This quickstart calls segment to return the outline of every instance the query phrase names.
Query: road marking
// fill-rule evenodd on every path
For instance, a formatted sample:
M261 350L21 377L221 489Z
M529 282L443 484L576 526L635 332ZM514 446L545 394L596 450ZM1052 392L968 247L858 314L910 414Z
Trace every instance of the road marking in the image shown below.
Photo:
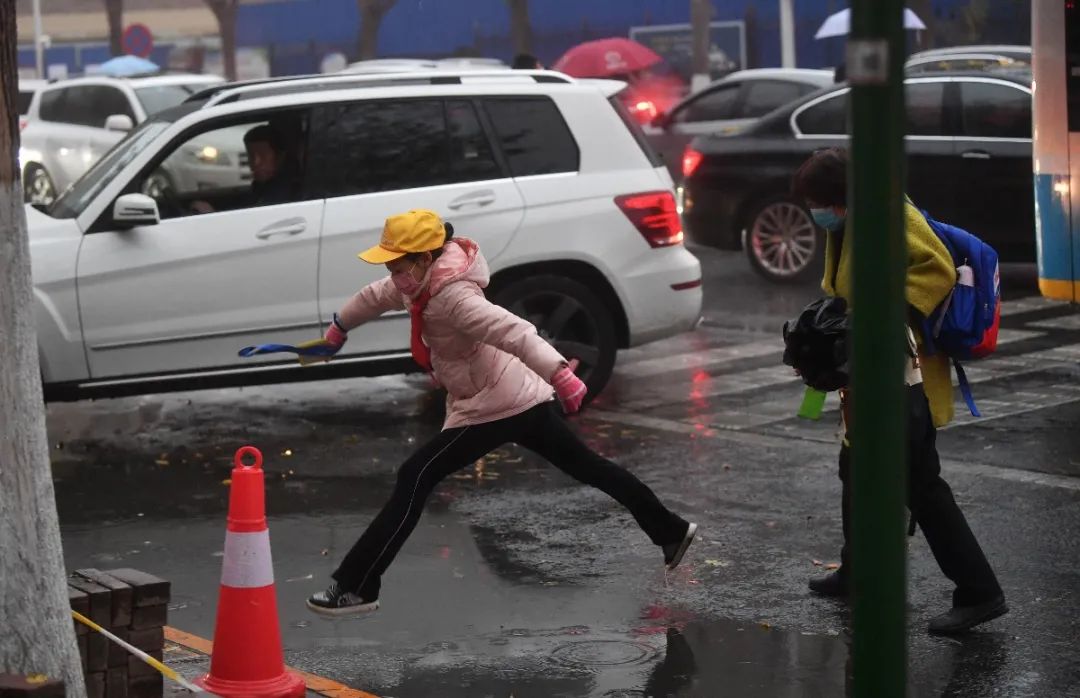
M777 338L687 352L679 354L646 359L634 360L619 364L619 369L630 369L636 378L647 377L682 370L709 370L741 360L782 353L783 349L782 342Z
M1072 314L1065 316L1049 319L1026 323L1025 326L1055 330L1080 330L1080 314Z
M1031 296L1013 301L1006 301L1002 302L1001 315L1005 317L1039 311L1051 308L1066 307L1068 303L1061 301L1057 301L1045 298L1041 296Z
M380 698L374 694L351 688L335 681L290 667L285 669L302 677L308 690L329 698ZM164 631L166 640L189 650L208 656L212 654L212 641L171 627L165 626Z
M837 438L814 437L801 434L783 437L744 431L733 431L661 418L593 409L583 414L586 419L685 435L692 435L755 447L790 451L797 446L802 453L828 459L820 464L821 468L835 469L834 461L840 442ZM1080 478L1035 472L986 464L944 459L943 464L947 471L973 476L987 477L1010 482L1030 484L1073 491L1080 491Z
M1004 346L1029 339L1039 337L1045 336L1044 332L1004 328L999 330L999 335L997 345Z
M985 399L976 401L982 417L974 417L968 412L960 412L951 423L940 429L944 430L992 421L1003 418L1017 416L1031 412L1067 404L1080 400L1080 385L1056 384L1036 391L1021 390L1009 392L1006 400Z
M685 400L690 402L748 392L767 387L800 383L800 379L793 372L791 368L778 362L774 365L732 373L715 375L705 374L698 378L692 378L688 384L682 380L678 381L680 392L685 388L685 397L672 398L674 386L670 383L657 387L637 398L632 398L620 404L623 408L636 410L652 408Z

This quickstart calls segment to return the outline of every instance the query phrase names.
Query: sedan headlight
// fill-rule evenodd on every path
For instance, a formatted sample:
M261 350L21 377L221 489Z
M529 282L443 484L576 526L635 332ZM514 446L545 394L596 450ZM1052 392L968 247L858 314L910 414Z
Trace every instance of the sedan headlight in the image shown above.
M227 166L231 164L227 155L214 146L210 145L205 145L200 147L196 146L193 150L192 154L195 159L204 164L212 165Z

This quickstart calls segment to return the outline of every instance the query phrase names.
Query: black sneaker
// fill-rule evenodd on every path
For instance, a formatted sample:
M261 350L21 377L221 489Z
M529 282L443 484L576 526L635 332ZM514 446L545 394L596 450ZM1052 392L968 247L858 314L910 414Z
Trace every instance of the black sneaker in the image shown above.
M662 546L664 556L665 564L668 570L673 570L679 565L695 536L698 527L696 523L689 523L687 530L681 541Z
M847 575L838 570L820 578L809 580L809 587L811 591L823 596L835 598L844 598L849 596L850 588L849 581Z
M962 606L953 608L949 611L932 619L928 627L929 633L939 635L947 635L963 633L981 624L999 617L1009 612L1003 594L999 596L985 603L972 606Z
M367 600L356 594L339 590L337 583L332 583L326 590L313 594L306 602L307 607L315 613L323 616L337 618L352 615L358 615L375 611L380 607L377 599Z

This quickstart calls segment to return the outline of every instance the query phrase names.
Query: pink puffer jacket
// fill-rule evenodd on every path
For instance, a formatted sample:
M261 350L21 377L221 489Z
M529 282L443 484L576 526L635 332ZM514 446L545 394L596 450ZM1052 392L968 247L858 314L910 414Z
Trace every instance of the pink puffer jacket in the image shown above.
M430 349L435 378L448 391L445 429L494 421L519 414L537 405L553 399L553 389L548 382L566 360L550 345L538 336L533 325L486 299L482 290L490 280L488 266L476 243L468 239L456 238L446 244L430 273L429 286L431 298L423 315L423 339ZM387 277L365 287L346 303L339 316L345 328L350 330L387 312L408 308L408 301Z

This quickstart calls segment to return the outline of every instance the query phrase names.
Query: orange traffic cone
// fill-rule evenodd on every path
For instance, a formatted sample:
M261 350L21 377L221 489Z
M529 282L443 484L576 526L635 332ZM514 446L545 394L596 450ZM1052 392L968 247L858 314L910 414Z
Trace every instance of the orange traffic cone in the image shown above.
M285 670L275 592L269 535L265 514L264 474L262 468L263 456L257 448L246 446L238 450L234 458L220 592L210 672L196 682L207 690L224 698L302 698L306 692L303 679ZM244 465L243 458L250 455L254 460L253 466Z

